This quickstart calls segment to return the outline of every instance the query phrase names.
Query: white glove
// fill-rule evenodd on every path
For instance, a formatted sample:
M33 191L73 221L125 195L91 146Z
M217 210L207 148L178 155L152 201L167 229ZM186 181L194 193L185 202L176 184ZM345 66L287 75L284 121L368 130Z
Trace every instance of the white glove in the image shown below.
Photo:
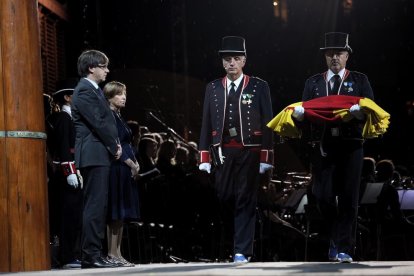
M266 173L264 172L273 168L273 166L272 165L265 163L260 163L259 173L261 174Z
M292 116L299 121L303 121L304 117L304 113L305 111L303 107L301 106L296 106L293 111Z
M74 188L77 188L79 184L78 182L77 175L75 174L71 174L67 176L67 183Z
M349 110L352 115L356 118L360 120L364 118L364 114L362 110L361 109L359 104L353 104L355 105L351 106Z
M209 163L201 163L199 166L199 170L203 171L207 171L205 172L210 173L211 169L211 164Z

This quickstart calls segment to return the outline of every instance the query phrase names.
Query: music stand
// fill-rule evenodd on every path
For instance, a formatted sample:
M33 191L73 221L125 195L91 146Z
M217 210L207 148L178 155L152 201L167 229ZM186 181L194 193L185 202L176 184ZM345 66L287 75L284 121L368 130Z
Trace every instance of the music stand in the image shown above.
M373 204L377 203L378 197L380 194L383 187L384 183L380 182L376 183L367 183L367 185L363 195L361 199L361 204Z
M299 190L294 190L290 196L289 197L284 206L285 208L292 209L296 209L301 200L306 193L306 189L297 189Z
M398 190L400 205L400 209L403 210L414 210L414 190Z
M309 204L308 203L308 200L306 192L301 199L301 201L300 201L298 206L295 212L295 214L304 214L305 212L305 205Z

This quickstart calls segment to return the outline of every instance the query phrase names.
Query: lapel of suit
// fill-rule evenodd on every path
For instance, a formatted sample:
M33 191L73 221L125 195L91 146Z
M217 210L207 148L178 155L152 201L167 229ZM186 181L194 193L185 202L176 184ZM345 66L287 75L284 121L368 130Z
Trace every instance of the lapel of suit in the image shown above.
M89 87L90 87L93 92L98 98L101 102L105 103L105 105L109 105L108 104L107 100L106 100L102 90L101 90L98 85L98 88L95 88L93 84L89 81L85 79L82 79L83 83Z

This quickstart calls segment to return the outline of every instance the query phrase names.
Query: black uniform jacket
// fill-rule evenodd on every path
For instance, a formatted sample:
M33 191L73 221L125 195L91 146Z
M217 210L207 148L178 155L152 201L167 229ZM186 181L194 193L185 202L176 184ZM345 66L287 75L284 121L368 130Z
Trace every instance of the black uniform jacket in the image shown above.
M239 100L239 118L241 133L241 144L245 147L257 147L261 148L261 162L273 164L273 133L266 125L273 117L269 86L267 82L256 77L250 77L245 74L242 83L242 90ZM226 77L215 80L209 83L206 88L203 110L203 116L199 147L200 151L200 163L209 162L209 155L208 153L210 145L222 145L223 132L226 110L227 101L226 82Z
M108 103L103 96L98 96L99 91L87 80L82 78L75 89L72 100L72 115L75 127L76 136L75 143L75 157L76 167L81 168L91 166L110 166L112 160L117 151L118 137L116 122Z
M61 111L53 114L48 118L48 122L51 126L51 130L48 134L48 141L50 144L50 151L53 161L61 163L62 162L74 162L74 153L75 131L71 116L66 111Z
M345 70L344 78L339 92L340 95L344 95L364 97L374 100L374 95L370 84L366 75L362 73L354 71ZM302 101L307 101L316 98L323 97L328 95L328 86L329 84L326 78L328 72L324 72L313 76L306 80L302 98ZM330 125L331 128L338 128L340 137L347 139L362 139L362 135L363 121L354 119L349 122L336 125ZM322 128L312 124L311 128L308 132L304 131L304 136L309 138L311 140L321 140Z

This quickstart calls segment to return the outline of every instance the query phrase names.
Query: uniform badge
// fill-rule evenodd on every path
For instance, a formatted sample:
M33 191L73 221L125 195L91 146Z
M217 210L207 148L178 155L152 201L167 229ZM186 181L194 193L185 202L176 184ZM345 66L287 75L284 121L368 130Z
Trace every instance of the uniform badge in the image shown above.
M243 97L242 104L251 104L252 102L252 98L255 96L252 94L242 94L242 99Z
M353 90L352 85L354 84L351 82L344 82L345 90L347 92L352 92Z
M229 129L229 133L230 137L234 137L237 136L237 131L235 127Z

